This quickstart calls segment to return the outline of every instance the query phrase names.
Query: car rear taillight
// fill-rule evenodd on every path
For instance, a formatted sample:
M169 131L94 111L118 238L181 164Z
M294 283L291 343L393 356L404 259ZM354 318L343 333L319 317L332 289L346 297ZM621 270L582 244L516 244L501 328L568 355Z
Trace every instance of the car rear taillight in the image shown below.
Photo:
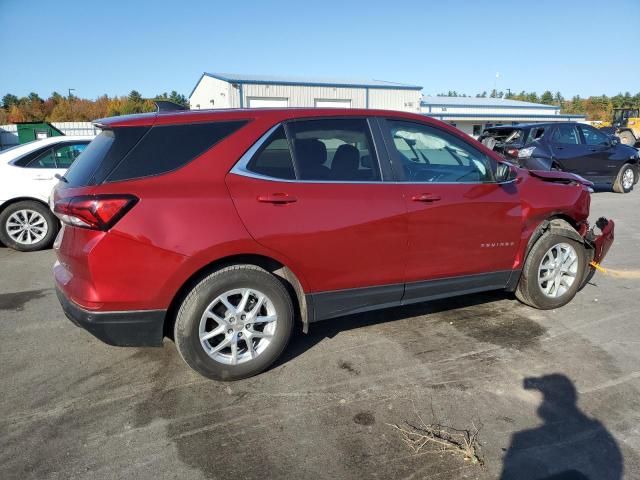
M105 231L111 228L120 219L137 203L138 199L131 195L125 195L110 194L106 195L100 195L80 196L60 199L55 202L53 210L55 215L65 224L78 227Z

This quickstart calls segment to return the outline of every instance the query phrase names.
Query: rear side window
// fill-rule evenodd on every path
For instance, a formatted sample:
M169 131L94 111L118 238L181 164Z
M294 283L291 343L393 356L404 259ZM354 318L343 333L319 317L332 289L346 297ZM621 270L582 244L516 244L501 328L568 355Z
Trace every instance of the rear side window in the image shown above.
M557 144L576 145L580 144L580 140L577 128L573 125L560 125L554 130L551 140Z
M149 129L149 127L124 127L115 129L102 131L86 148L73 164L65 175L69 187L92 185L101 183L111 171L143 136Z
M245 121L234 121L230 122L221 122L154 126L149 131L131 150L109 175L107 181L112 182L157 175L175 170L185 165L240 128L248 122Z
M255 155L251 159L247 165L247 169L252 172L274 178L295 180L295 172L293 162L284 128L281 125L271 136L260 151Z
M351 118L337 119L307 120L290 122L289 127L289 132L291 136L294 149L294 156L300 180L347 181L353 182L366 181L381 181L381 176L374 150L368 124L365 119Z
M86 149L88 143L79 143L77 144L70 144L57 147L54 151L55 160L56 168L63 169L69 168L83 151Z

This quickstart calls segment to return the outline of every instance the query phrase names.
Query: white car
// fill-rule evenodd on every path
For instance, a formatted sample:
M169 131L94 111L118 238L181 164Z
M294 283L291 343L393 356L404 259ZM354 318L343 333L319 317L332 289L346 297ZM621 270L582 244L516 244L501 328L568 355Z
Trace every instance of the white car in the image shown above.
M52 189L58 181L56 174L62 175L94 137L76 136L58 136L26 143L0 152L0 242L8 247L22 251L34 251L49 247L55 238L59 227L58 221L49 209L48 199Z

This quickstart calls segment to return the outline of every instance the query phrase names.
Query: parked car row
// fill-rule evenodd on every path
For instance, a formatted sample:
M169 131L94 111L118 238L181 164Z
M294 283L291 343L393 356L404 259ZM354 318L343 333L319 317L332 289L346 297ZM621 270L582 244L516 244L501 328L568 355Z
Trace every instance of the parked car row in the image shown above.
M73 322L109 344L127 346L162 346L164 336L172 337L185 363L206 377L227 380L249 377L267 368L283 353L296 321L306 330L314 322L358 312L495 289L512 290L523 303L546 310L568 303L588 278L590 260L602 261L612 243L614 222L602 218L593 229L588 224L591 182L567 172L528 171L506 163L501 156L452 127L421 115L390 111L327 109L248 110L168 112L111 118L98 121L102 132L86 149L53 190L52 207L63 225L54 246L58 260L54 267L56 292L66 314Z
M611 184L614 191L621 193L629 193L640 178L639 171L640 154L635 148L620 143L618 137L606 133L589 125L570 122L521 124L513 126L499 126L486 129L479 139L484 145L500 153L508 160L524 168L532 170L559 170L577 174L595 183Z
M7 246L20 251L33 251L50 247L59 229L59 222L48 207L48 202L52 189L58 181L55 175L63 175L75 160L85 149L93 137L73 136L59 136L30 142L0 152L0 242Z

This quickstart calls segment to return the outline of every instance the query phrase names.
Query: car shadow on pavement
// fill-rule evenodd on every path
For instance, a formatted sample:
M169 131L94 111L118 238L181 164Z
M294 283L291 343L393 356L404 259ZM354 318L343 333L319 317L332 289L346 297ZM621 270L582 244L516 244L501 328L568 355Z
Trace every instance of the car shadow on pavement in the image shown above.
M303 354L326 338L332 338L338 334L345 331L426 315L436 314L481 305L486 305L504 300L512 300L516 302L514 295L504 291L492 291L490 292L480 293L391 308L339 317L310 324L309 333L303 333L299 327L295 330L287 347L283 353L270 369L276 368Z
M623 466L623 458L617 443L601 422L584 414L577 406L577 391L572 381L564 375L555 373L535 378L525 378L523 384L524 390L538 390L543 396L542 402L536 412L543 422L540 426L513 434L510 445L505 455L500 480L618 480L622 478Z

